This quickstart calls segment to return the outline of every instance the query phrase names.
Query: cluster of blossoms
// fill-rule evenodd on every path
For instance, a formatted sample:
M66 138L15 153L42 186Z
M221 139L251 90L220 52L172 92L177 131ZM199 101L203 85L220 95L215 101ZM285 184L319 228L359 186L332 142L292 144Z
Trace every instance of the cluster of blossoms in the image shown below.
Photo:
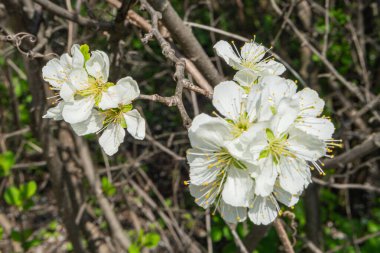
M189 185L191 195L195 197L195 202L203 208L215 207L227 223L234 223L246 220L247 215L254 224L269 224L282 212L278 202L290 207L296 204L303 191L311 181L311 171L315 168L323 175L319 158L330 157L333 148L341 145L340 141L332 139L334 127L329 118L321 116L324 106L324 102L313 89L307 88L297 92L297 86L293 81L279 76L286 70L284 66L270 58L264 58L267 50L253 41L245 44L240 52L226 41L219 41L214 47L217 53L221 57L232 67L238 71L234 77L234 81L225 81L215 87L212 103L219 113L215 113L216 117L212 117L206 114L200 114L195 118L189 131L189 137L192 148L188 150L187 157L190 168L190 180L184 183Z
M145 138L145 121L136 109L133 110L132 101L138 97L140 93L139 88L135 80L128 76L119 80L116 84L108 81L109 71L109 58L104 52L96 50L90 53L88 45L73 45L71 49L71 55L65 53L58 59L52 59L43 67L42 72L44 80L50 84L51 89L55 91L58 104L54 107L48 110L44 118L51 118L55 120L63 120L70 124L76 134L80 136L92 133L102 133L99 139L99 143L107 155L112 155L116 153L125 136L125 128L135 138L140 140Z

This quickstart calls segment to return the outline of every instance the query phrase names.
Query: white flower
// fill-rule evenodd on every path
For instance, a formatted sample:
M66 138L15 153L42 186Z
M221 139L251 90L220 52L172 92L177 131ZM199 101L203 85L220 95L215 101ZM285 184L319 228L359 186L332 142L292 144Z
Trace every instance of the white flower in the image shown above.
M240 134L249 129L257 118L257 103L259 100L261 91L258 85L252 87L248 94L245 93L244 89L234 82L232 81L226 81L222 82L215 87L212 102L215 108L225 117L227 122L231 125L231 132L234 137L238 137Z
M218 55L224 59L226 63L233 67L234 69L239 70L246 69L251 71L259 76L270 75L281 75L286 69L282 64L268 58L264 58L267 51L264 47L252 41L248 43L245 43L240 52L237 49L233 43L234 48L226 41L221 40L214 45L214 47Z
M136 139L141 140L145 138L145 121L136 109L133 109L132 101L139 96L140 92L137 83L130 77L125 77L117 82L115 86L111 86L107 90L103 92L101 103L98 104L102 109L98 110L92 109L87 119L71 125L74 131L79 135L86 135L91 133L102 132L102 134L99 139L99 142L106 154L111 156L117 152L120 145L124 140L125 134L125 128ZM84 98L78 101L86 101Z
M71 49L71 56L66 53L61 56L60 59L52 59L43 67L42 72L43 79L49 83L52 87L52 89L59 92L60 97L66 101L72 99L71 94L75 91L69 79L70 73L75 69L83 69L85 60L79 46L79 45L74 44Z
M281 187L288 192L292 194L296 194L302 191L311 181L310 169L308 163L312 163L322 174L323 172L317 162L322 157L326 155L326 142L303 132L294 127L294 123L297 117L299 110L297 100L293 100L288 98L283 98L280 102L276 113L267 126L263 125L261 129L253 128L240 136L238 140L231 142L228 148L231 153L239 159L244 160L250 160L257 164L260 169L252 174L255 178L256 182L255 189L255 194L265 197L270 195L277 179Z
M135 139L141 140L145 138L145 121L136 109L132 109L132 101L139 96L140 92L137 83L129 76L118 81L116 85L111 87L106 91L100 104L107 109L101 112L106 116L103 122L103 127L104 131L99 139L100 144L107 155L112 155L118 151L118 147L123 142L125 135L124 127Z
M87 120L90 115L92 110L95 105L99 105L105 91L114 84L107 82L109 71L109 61L108 57L104 52L98 51L93 51L91 57L85 64L85 68L73 70L69 75L69 79L73 89L71 94L67 94L67 97L71 97L68 102L65 103L62 114L65 121L72 124L78 123Z
M213 203L219 209L229 222L236 222L246 219L246 208L249 204L250 196L254 182L249 175L250 165L242 163L230 155L224 145L233 138L229 125L223 119L211 117L205 114L200 114L194 120L189 130L189 137L192 147L187 153L187 157L190 167L190 191L197 204L205 208L210 207Z

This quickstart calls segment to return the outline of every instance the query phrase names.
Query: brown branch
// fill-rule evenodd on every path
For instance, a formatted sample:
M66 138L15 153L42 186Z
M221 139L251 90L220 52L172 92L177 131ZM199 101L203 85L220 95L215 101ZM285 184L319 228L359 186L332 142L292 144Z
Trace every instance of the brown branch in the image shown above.
M282 222L280 218L277 218L274 222L274 226L277 232L277 233L286 253L294 253L294 251L291 243L283 226Z
M246 247L239 236L236 231L236 226L232 224L228 223L226 223L230 229L232 235L234 239L235 243L239 248L241 253L248 253L248 251Z
M371 192L380 193L380 188L376 187L366 183L364 184L358 184L344 183L342 184L330 182L326 182L317 178L314 177L312 178L313 182L314 182L320 185L329 187L337 189L352 189L363 190Z
M186 128L190 128L191 120L184 106L182 98L182 94L185 83L191 82L185 78L185 72L184 74L185 66L185 61L183 58L179 58L175 55L175 51L172 49L170 45L159 31L158 26L158 21L162 16L160 12L155 11L151 5L145 0L140 0L141 7L149 12L152 20L152 28L150 32L143 37L143 42L146 43L154 36L162 49L162 54L168 59L174 63L176 71L175 70L174 78L177 83L175 93L171 98L171 102L176 105L180 113L183 123Z
M92 27L98 29L102 29L107 30L112 28L114 24L102 21L97 21L92 19L86 18L74 13L72 13L56 4L48 0L32 0L42 6L43 8L52 13L62 18L64 18L77 23L84 26Z
M342 154L332 159L331 159L324 161L326 169L327 168L333 167L335 166L342 167L346 164L355 160L359 159L368 154L380 148L380 133L375 133L371 135L364 141L364 142L354 147L353 149L349 150Z
M89 182L92 191L95 195L98 201L98 203L103 212L104 216L107 221L111 231L116 240L125 251L127 251L130 245L130 241L127 235L124 231L110 203L104 195L101 188L101 183L98 175L95 170L89 150L87 144L83 142L80 138L77 138L78 144L79 153L82 159L82 163L84 172Z
M191 31L184 23L172 6L169 1L165 0L148 0L154 9L162 13L162 19L165 25L173 37L173 38L181 47L186 56L193 62L211 84L215 86L224 79L219 75L219 74L200 44Z

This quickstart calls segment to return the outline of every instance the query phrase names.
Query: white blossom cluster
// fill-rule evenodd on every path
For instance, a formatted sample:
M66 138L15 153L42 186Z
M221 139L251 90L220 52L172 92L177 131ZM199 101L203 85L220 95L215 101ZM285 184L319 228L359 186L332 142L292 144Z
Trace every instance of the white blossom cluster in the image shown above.
M70 124L76 134L80 136L92 133L102 133L99 139L99 143L107 155L112 155L116 153L125 136L125 129L135 138L140 140L145 138L145 121L136 109L133 110L132 101L138 97L140 93L139 88L135 80L128 76L121 79L115 84L108 81L110 64L109 59L106 53L97 50L90 53L88 45L73 45L71 49L71 55L65 53L58 59L52 59L43 67L42 72L44 80L48 82L53 90L58 94L56 96L58 104L47 111L43 118L51 118L55 120L63 120Z
M264 58L267 50L253 41L247 43L239 50L225 41L219 41L214 47L217 53L232 67L237 71L233 81L225 81L216 86L213 95L213 105L217 109L216 118L205 114L199 114L194 120L188 134L192 148L188 150L187 157L190 168L190 180L184 183L189 185L191 195L195 197L195 203L204 208L215 207L227 223L234 223L246 220L247 216L254 224L269 224L282 212L278 202L292 208L298 201L301 194L311 181L311 171L315 168L322 174L320 158L331 157L332 148L341 145L340 141L332 139L334 127L329 118L321 116L324 106L324 102L313 89L307 88L297 92L296 82L279 76L286 70L284 66L270 58Z

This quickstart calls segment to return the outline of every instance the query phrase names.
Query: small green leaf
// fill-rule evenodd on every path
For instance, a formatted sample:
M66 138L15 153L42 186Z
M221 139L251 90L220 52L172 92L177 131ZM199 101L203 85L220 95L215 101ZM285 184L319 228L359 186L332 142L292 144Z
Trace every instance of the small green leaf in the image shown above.
M148 248L153 248L157 246L160 240L160 235L156 233L147 233L144 237L142 245Z
M264 158L268 157L269 153L269 150L265 149L266 150L261 151L259 156L259 160Z
M120 123L121 127L126 128L127 128L127 124L125 118L123 117L120 118Z
M35 181L31 181L25 184L19 186L21 197L25 200L27 200L34 196L37 190L37 185Z
M90 51L89 46L86 44L84 44L80 46L80 50L84 57L86 63L90 58L90 54L89 51Z
M22 205L22 200L20 192L18 188L14 186L11 186L5 190L4 197L5 201L10 205L15 205L13 206L21 207Z
M7 176L9 175L10 170L14 164L15 162L15 160L13 152L9 151L8 151L1 154L0 155L0 177Z
M108 179L107 177L102 177L101 179L102 189L105 194L110 197L111 197L116 193L116 189Z
M267 128L266 131L267 139L270 141L275 139L275 137L271 129Z
M3 227L0 227L0 240L4 239L3 238L3 236L4 230L3 232Z
M11 237L13 241L20 242L22 241L22 236L20 232L15 230L12 230L11 233Z
M22 246L24 250L28 250L34 247L39 246L42 242L42 240L38 239L33 239L31 240L30 240L22 244Z
M219 228L214 228L216 229L212 229L211 232L211 237L213 242L218 242L222 239L223 235L223 233L221 229Z
M123 105L121 109L123 113L126 113L132 110L133 109L133 105L131 104L126 104L128 105Z
M131 253L140 253L140 248L137 244L133 243L133 245L132 243L128 249L128 252Z

